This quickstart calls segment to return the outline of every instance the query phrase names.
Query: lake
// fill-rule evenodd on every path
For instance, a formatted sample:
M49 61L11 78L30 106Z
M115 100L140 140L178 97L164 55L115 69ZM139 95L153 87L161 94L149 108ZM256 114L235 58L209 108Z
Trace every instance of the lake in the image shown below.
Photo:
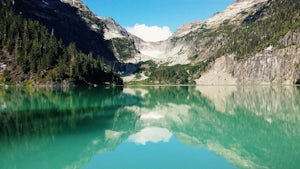
M261 169L295 169L300 167L300 88L293 86L130 86L126 87L88 88L81 88L69 90L58 89L0 88L0 169L7 169L168 169L193 169L197 168L214 169L250 168Z

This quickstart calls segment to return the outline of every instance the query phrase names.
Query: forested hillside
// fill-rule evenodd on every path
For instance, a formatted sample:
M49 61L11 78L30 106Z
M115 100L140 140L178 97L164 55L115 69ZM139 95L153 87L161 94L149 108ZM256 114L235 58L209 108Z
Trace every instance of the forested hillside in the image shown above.
M77 50L75 42L65 46L62 41L57 39L54 35L53 31L49 31L46 27L37 21L22 18L22 16L15 15L9 7L5 6L1 6L0 9L0 35L0 83L8 83L12 84L28 82L26 83L44 84L50 82L60 82L65 81L77 84L101 84L108 83L121 84L123 80L110 69L108 71L104 66L101 56L93 56L93 52L87 55L82 52Z
M230 28L227 33L229 37L228 40L228 44L222 48L219 52L220 54L231 53L236 54L236 59L245 59L258 52L265 49L270 45L277 48L283 48L287 46L281 43L280 39L284 37L288 32L292 32L299 28L300 28L300 1L288 0L273 0L272 2L245 18L243 22L239 28L235 29L234 26L226 25L225 28L228 27ZM289 45L295 45L294 43Z

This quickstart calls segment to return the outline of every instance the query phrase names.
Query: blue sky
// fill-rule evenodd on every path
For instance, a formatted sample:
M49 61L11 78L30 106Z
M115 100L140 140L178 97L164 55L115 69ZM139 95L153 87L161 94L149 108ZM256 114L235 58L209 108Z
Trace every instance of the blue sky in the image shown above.
M147 26L156 26L161 27L165 26L169 27L171 32L175 31L179 27L184 24L198 20L205 20L207 19L216 12L223 11L230 4L235 0L83 0L84 3L95 13L100 16L105 17L111 17L115 19L121 26L126 27L133 27L137 24L144 24Z

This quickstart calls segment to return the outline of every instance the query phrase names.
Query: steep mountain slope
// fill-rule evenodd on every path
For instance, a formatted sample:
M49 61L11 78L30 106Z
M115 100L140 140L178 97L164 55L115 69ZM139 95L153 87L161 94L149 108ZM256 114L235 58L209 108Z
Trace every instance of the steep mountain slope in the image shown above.
M161 49L154 52L159 53L156 57L156 63L163 64L153 71L146 72L145 74L150 76L148 82L153 83L192 83L205 84L268 83L281 83L292 84L299 83L300 75L299 37L300 21L300 2L288 0L237 0L224 11L216 14L206 21L202 22L197 22L185 25L177 30L168 40L159 43ZM149 49L157 44L146 47ZM154 53L153 49L147 53ZM182 79L182 75L187 76Z
M65 85L69 86L70 83L81 84L99 84L110 83L121 84L122 80L114 73L106 68L105 68L103 60L101 57L94 58L91 52L87 55L76 49L75 42L73 42L68 45L64 45L62 41L57 39L54 35L54 30L50 31L44 25L37 21L29 19L25 19L20 15L15 15L12 10L11 4L18 5L13 1L1 1L0 12L2 16L0 20L0 60L0 83L17 84L26 83L40 85ZM44 15L43 17L48 17L48 15Z
M97 22L97 18L90 13L87 8L81 4L77 4L78 8L73 7L68 4L63 3L59 0L20 0L15 2L13 6L16 13L20 14L24 17L30 19L37 20L46 25L47 28L51 31L53 31L57 38L61 38L66 45L72 42L76 42L77 48L81 50L85 53L93 52L97 56L101 56L110 61L115 61L116 59L113 54L109 49L109 43L103 39L103 32L101 32L101 23L94 27L93 28L92 21ZM88 27L89 25L93 30ZM86 20L83 19L85 16Z
M76 43L77 48L87 54L92 51L95 56L103 57L105 62L110 65L115 62L125 59L134 55L137 51L125 29L120 27L113 19L109 18L105 19L97 16L91 11L88 8L81 0L20 0L13 3L14 11L26 18L37 20L46 25L49 30L54 32L57 38L61 38L66 45L72 42ZM126 52L126 50L117 50L121 45L125 45L131 50ZM123 42L117 43L111 41L112 38L122 38Z
M276 83L292 84L299 83L300 75L300 68L299 70L300 55L299 46L300 42L299 35L300 22L299 18L300 14L299 10L300 4L299 0L297 2L286 0L273 0L266 3L242 20L242 22L238 27L229 29L233 33L228 33L226 42L218 51L216 57L220 57L214 64L211 70L197 82L204 83L220 83L221 80L224 83ZM227 74L229 78L233 78L235 81L228 82L225 77L216 78L211 81L206 78L208 77L212 77L213 74L218 74L220 73ZM216 70L216 64L220 64L223 68L223 69Z

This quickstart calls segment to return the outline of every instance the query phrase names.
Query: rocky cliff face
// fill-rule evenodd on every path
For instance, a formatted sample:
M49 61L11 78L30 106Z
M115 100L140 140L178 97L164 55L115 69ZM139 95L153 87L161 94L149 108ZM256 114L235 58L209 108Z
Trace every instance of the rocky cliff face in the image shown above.
M300 50L299 46L300 42L300 28L294 31L290 31L278 42L282 47L281 49L277 49L271 45L264 49L264 50L257 53L245 60L241 61L236 61L233 55L225 55L217 59L215 63L212 66L201 78L197 80L197 83L202 84L233 84L237 83L248 84L272 83L279 84L294 84L299 83L300 75Z
M293 46L282 49L276 50L271 51L267 50L260 52L251 57L245 61L234 64L234 67L232 73L233 77L237 78L237 83L257 84L264 83L287 84L294 84L299 83L300 75L300 69L299 65L300 57L300 50L297 46Z
M199 84L273 84L299 84L300 74L300 68L299 64L300 58L300 48L296 46L291 46L283 49L277 50L274 49L270 46L269 48L252 56L246 60L242 61L236 61L232 55L223 56L217 59L213 64L210 69L201 76L202 77L195 81Z

